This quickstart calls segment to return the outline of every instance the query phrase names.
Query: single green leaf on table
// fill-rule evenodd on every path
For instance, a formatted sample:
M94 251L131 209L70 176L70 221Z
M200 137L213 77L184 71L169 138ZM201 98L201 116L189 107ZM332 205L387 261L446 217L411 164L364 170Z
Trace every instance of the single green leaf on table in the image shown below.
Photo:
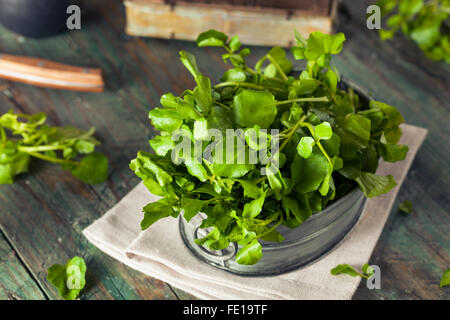
M337 275L346 274L353 277L359 276L366 279L369 278L367 275L357 272L353 267L347 264L340 264L333 269L329 272L333 275ZM366 271L368 266L368 264L366 267Z
M66 300L74 300L78 297L80 292L85 286L85 274L87 269L86 265L84 261L81 257L75 256L67 262L68 263L64 266L56 264L52 266L48 269L47 279L52 285L58 289L60 296Z
M441 288L445 286L450 285L450 269L447 269L444 273L442 277L440 282L440 286Z
M409 200L405 200L405 201L399 204L399 210L404 213L409 214L413 213L412 212L413 207L412 206L412 202Z

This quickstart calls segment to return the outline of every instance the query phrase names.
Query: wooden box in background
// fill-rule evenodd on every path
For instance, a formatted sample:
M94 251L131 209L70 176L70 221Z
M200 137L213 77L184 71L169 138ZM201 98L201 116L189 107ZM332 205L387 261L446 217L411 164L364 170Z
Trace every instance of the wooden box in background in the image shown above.
M320 31L326 33L331 33L335 22L338 0L233 0L229 1L221 0L125 0L127 22L126 31L128 35L189 40L195 40L200 33L210 29L217 29L229 35L238 34L242 42L247 44L271 46L275 45L284 46L290 46L294 39L293 30L297 29L306 38L311 31Z

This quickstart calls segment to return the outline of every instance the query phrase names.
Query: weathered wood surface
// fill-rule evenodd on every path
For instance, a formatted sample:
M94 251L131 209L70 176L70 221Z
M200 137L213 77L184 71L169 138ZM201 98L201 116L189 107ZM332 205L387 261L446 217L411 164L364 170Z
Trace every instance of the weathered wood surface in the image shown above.
M100 149L110 158L110 179L104 184L89 186L81 183L55 165L34 160L30 173L21 176L14 185L0 185L0 230L5 239L0 237L1 264L0 269L0 299L7 299L10 293L24 299L57 299L57 291L45 280L47 268L55 263L63 263L75 254L84 257L88 265L88 285L82 299L185 299L191 296L158 280L149 278L115 261L87 242L80 232L115 204L138 183L139 179L128 169L128 163L138 149L148 149L148 139L153 133L146 113L158 103L160 95L167 92L181 93L184 89L193 87L194 82L178 61L178 52L183 49L196 54L202 71L217 79L225 69L216 48L198 48L191 42L136 38L124 36L124 11L120 1L85 1L81 31L68 32L53 38L38 40L24 39L0 27L0 52L40 57L64 63L90 67L100 67L104 71L107 89L103 94L79 93L39 88L0 80L0 114L11 108L26 113L46 112L50 123L56 125L71 124L82 128L97 127L96 135L103 143ZM346 32L347 40L343 53L334 60L343 76L360 84L380 100L398 106L408 123L427 127L430 132L400 192L399 201L410 199L414 205L414 212L409 216L401 215L394 209L370 261L380 266L382 273L382 289L369 291L363 282L355 294L354 299L449 299L449 288L439 289L439 283L442 272L450 266L449 172L448 165L450 161L449 108L450 69L447 65L427 60L416 46L399 35L394 42L381 42L375 32L365 29L365 1L344 1L339 13L338 31ZM268 48L252 47L253 64Z
M311 12L274 8L260 7L232 6L228 4L210 4L177 2L176 5L164 3L157 3L139 0L125 0L127 21L126 26L126 33L133 36L146 36L169 39L195 40L200 32L210 29L216 29L231 35L239 34L241 41L249 44L269 46L291 46L295 41L292 30L296 29L306 38L312 31L320 31L324 33L331 33L335 16L335 10L329 10L333 14L321 15ZM271 33L271 37L266 36Z
M0 233L0 300L11 300L34 299L46 299L46 298L38 284L28 271L11 245Z

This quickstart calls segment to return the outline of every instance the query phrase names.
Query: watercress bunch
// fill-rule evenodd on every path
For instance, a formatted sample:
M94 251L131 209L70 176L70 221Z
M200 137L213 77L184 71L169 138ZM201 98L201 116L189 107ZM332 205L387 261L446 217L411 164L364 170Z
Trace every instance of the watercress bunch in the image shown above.
M196 242L213 250L225 249L232 241L241 245L235 260L241 264L255 264L262 256L261 240L283 242L283 237L277 230L278 226L298 227L313 214L320 211L358 186L368 198L388 192L396 184L392 176L380 176L375 174L380 158L392 162L404 159L409 147L397 144L402 133L399 126L404 120L400 113L392 106L376 101L364 104L352 89L344 90L339 87L340 77L337 69L330 64L331 56L341 52L345 38L344 34L328 35L313 31L307 40L296 32L296 44L291 50L294 59L306 61L306 68L300 73L292 73L293 66L284 49L275 46L251 68L245 60L251 50L242 48L238 36L229 38L224 34L213 29L198 36L197 43L200 47L213 46L224 48L223 61L232 65L217 82L212 85L210 79L201 73L194 56L186 51L180 51L180 60L195 79L197 86L192 90L186 90L179 96L169 93L161 97L161 107L154 108L149 114L152 125L162 133L149 141L154 153L139 151L136 158L131 161L130 167L152 193L163 198L145 206L141 228L146 229L160 219L170 216L176 218L181 214L188 221L202 211L206 216L200 228L211 228L206 237ZM280 147L269 156L278 158L278 166L272 171L266 162L225 163L205 156L205 150L214 144L214 156L222 149L226 155L237 148L219 136L208 139L208 129L214 129L225 136L228 129L241 130L240 140L244 142L244 156L268 146L277 138ZM192 153L179 152L173 133L181 130L183 137L193 142L201 140ZM261 129L277 129L275 135ZM267 169L265 176L260 173L262 168ZM257 139L251 133L256 130ZM192 157L198 161L186 161Z
M108 160L103 154L94 152L95 147L101 143L93 137L95 128L85 131L70 126L56 127L45 125L46 116L43 112L32 115L14 113L12 109L10 111L0 116L0 184L13 184L15 176L28 171L31 158L36 158L47 161L60 164L64 170L68 170L77 178L86 183L93 184L104 182L108 175ZM76 156L84 155L80 161L76 161Z

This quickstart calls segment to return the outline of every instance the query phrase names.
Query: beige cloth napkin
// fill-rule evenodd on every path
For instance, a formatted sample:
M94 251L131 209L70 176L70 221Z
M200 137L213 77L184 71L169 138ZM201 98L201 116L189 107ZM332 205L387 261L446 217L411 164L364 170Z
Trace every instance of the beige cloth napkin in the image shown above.
M103 251L123 263L148 275L162 280L203 299L351 299L360 281L360 277L332 276L329 271L338 264L346 263L358 268L368 262L392 207L399 189L416 154L427 133L426 129L404 124L400 143L410 146L406 160L395 163L382 162L377 173L383 175L392 174L399 184L387 194L368 200L364 214L356 226L342 244L323 258L307 267L277 276L265 277L242 277L215 268L199 261L187 249L180 236L177 219L169 218L161 220L145 231L140 231L140 222L143 216L142 207L151 201L156 201L158 197L151 195L142 182L103 216L83 231L84 235L95 245ZM383 271L381 269L381 287Z

